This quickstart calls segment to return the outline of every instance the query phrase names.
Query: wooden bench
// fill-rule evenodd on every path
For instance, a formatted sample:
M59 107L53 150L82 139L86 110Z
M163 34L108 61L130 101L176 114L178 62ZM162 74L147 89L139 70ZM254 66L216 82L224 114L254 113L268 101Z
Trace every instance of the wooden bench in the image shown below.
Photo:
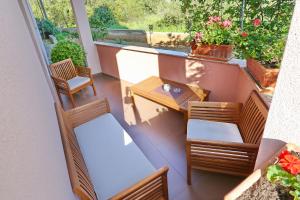
M124 129L120 125L110 112L109 104L107 100L97 101L65 112L57 103L56 107L67 164L71 183L74 193L82 200L113 199L113 200L122 199L142 199L151 200L162 199L167 200L168 196L167 175L168 167L164 167L156 170L144 155Z

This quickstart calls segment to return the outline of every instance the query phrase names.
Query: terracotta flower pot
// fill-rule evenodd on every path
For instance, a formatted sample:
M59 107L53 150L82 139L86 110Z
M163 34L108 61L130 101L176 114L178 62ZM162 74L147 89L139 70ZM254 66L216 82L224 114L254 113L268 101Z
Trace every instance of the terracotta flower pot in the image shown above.
M277 160L278 155L284 150L299 152L300 152L300 147L292 144L286 144L282 149L275 154L273 155L271 159L262 164L262 167L261 167L248 176L247 178L231 191L227 194L224 196L224 200L234 200L241 196L241 195L255 184L267 173L267 169L270 165L274 164Z
M192 50L190 56L193 57L202 58L206 59L222 61L226 61L230 60L233 56L232 57L233 47L232 45L206 45L204 44L200 45L196 45L193 43L191 43L191 48Z
M247 67L249 71L255 80L263 87L275 87L277 79L279 73L279 69L272 69L264 67L263 65L256 60L254 59L247 59Z

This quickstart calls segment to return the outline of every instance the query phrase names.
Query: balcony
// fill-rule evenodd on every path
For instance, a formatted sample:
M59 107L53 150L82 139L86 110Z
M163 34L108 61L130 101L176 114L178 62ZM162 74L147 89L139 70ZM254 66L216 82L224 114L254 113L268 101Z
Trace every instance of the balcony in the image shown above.
M168 174L169 194L171 199L220 199L242 181L242 177L233 176L196 170L193 170L193 182L192 186L188 186L186 182L186 159L185 154L186 126L182 114L139 97L136 98L136 108L134 108L129 95L129 87L133 84L126 81L117 79L106 75L95 75L96 86L98 95L97 98L93 96L92 90L84 90L75 97L76 103L80 106L99 98L108 98L111 106L111 112L130 135L146 156L157 169L163 166L169 166L170 170ZM66 108L72 108L72 106L67 98L63 98L63 102Z
M107 98L111 106L111 111L120 123L130 135L146 156L157 169L163 166L169 166L170 170L168 175L170 199L220 199L242 181L242 177L233 176L196 170L192 171L193 182L192 186L188 186L186 182L186 158L185 151L186 129L186 124L181 113L140 97L136 97L134 107L130 93L130 88L133 84L141 81L151 76L157 76L182 83L196 84L211 91L208 101L222 101L245 102L252 90L259 90L264 97L263 92L243 67L238 64L226 63L188 58L187 56L181 55L172 55L173 51L159 52L154 49L106 44L100 43L96 43L102 69L102 73L94 76L95 84L98 96L93 95L92 89L86 89L74 96L77 106L84 105L97 99ZM64 109L71 109L72 107L68 98L64 96L63 101Z

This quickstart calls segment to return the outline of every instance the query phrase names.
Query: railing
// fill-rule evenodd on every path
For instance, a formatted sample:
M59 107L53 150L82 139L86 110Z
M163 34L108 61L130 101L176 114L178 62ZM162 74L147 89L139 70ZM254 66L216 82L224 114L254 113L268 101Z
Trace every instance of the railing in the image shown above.
M102 72L109 75L132 83L136 83L149 77L150 76L157 76L174 81L191 84L197 84L206 89L212 91L209 100L216 101L225 101L244 102L247 98L252 90L257 88L255 82L250 78L242 67L237 63L241 62L236 60L231 60L228 62L210 61L202 59L197 59L189 57L186 53L182 52L158 49L107 43L95 42L100 60Z

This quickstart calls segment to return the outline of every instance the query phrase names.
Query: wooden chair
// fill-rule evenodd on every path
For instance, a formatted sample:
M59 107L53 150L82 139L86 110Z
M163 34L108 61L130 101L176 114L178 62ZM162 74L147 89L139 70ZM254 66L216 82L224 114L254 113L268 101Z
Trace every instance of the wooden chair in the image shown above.
M188 125L186 145L187 167L187 183L191 184L191 168L234 175L247 176L253 171L266 120L267 119L268 109L257 92L253 91L244 106L240 103L212 102L189 102L188 111Z
M67 59L50 65L51 76L54 82L60 101L62 102L61 96L60 92L66 95L70 98L73 107L75 107L75 103L74 101L73 94L78 92L83 89L89 86L92 86L94 93L95 97L96 95L96 91L91 73L91 69L87 67L75 67L71 59Z

